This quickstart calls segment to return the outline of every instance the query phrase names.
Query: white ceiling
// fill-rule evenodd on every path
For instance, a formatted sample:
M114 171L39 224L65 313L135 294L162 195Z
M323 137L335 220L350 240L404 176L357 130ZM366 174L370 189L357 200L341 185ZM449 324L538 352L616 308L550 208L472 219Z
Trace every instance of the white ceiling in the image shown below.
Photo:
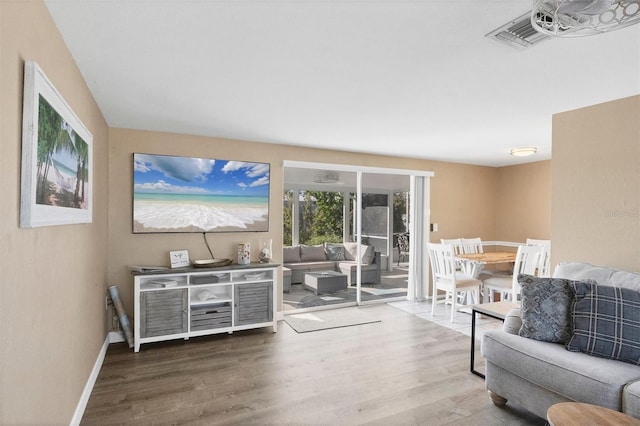
M520 51L484 37L487 33L532 9L528 0L277 0L44 0L110 126L191 134L495 166L550 159L551 153L551 124L552 114L640 93L640 24L598 36L548 40L528 50ZM508 156L510 147L538 145L539 154L523 159Z

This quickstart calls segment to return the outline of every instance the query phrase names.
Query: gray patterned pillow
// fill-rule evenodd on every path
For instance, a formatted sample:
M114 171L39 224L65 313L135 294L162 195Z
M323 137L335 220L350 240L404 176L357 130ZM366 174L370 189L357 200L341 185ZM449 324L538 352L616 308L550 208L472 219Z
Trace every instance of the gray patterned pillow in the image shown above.
M560 343L566 343L570 340L572 333L571 310L574 294L574 290L572 286L573 280L554 278L541 278L522 274L518 276L518 281L521 287L521 298L522 302L521 311L522 325L518 334L523 337L549 342Z
M336 261L345 261L345 249L344 245L340 244L331 244L327 243L325 246L325 251L327 260Z
M573 310L573 335L567 345L567 350L583 352L587 354L604 358L614 359L640 366L640 292L628 288L607 286L576 282L574 286L575 290L575 298Z

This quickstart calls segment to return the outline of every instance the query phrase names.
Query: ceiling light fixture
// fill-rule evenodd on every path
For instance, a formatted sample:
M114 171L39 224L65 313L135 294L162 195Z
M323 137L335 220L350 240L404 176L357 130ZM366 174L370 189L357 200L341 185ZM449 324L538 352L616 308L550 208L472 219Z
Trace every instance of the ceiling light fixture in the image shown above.
M640 23L640 0L534 0L531 21L533 28L542 33L557 37L569 37L595 35L619 29L634 24Z
M514 148L510 150L510 155L515 156L521 157L533 155L533 154L537 153L537 147L522 147L518 148Z
M329 171L325 171L321 172L318 172L314 174L313 178L313 182L316 183L334 183L338 181L339 179L339 175L337 172Z

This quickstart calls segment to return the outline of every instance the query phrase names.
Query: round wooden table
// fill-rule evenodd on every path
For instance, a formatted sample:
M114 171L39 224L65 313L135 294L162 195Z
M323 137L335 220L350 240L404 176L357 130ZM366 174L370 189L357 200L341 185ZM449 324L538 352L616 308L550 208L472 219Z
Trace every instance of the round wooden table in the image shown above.
M547 411L547 420L551 426L585 426L589 425L608 426L640 426L640 420L629 416L623 413L595 405L583 403L571 402L553 404Z

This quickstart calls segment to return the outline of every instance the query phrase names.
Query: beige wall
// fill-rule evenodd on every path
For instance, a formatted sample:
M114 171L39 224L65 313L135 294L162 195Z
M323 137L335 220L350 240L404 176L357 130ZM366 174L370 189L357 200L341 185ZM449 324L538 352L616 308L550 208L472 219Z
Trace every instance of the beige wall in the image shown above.
M0 369L0 424L66 424L70 421L105 338L105 293L107 254L107 157L108 131L105 121L43 3L39 1L0 1L0 144L0 174L2 182L3 199L0 205ZM23 69L25 60L35 60L93 135L94 163L94 190L93 223L25 229L18 228L19 218Z
M132 234L132 153L138 152L207 157L253 161L271 162L270 233L241 233L207 234L216 257L236 259L235 248L239 242L248 241L256 247L261 238L271 237L274 243L275 261L281 261L282 217L283 160L304 161L432 171L436 173L431 183L431 218L439 224L439 232L431 234L431 239L437 241L444 236L472 235L494 240L495 230L495 190L497 169L493 168L403 158L399 158L231 140L111 128L110 133L110 148L109 165L110 169L109 254L109 282L120 285L123 300L128 311L132 314L132 280L126 265L135 264L168 265L168 251L175 249L187 249L193 259L209 257L201 234Z
M431 207L431 223L438 223L438 231L431 234L431 242L440 242L440 238L468 238L479 237L485 240L495 240L496 190L498 169L489 167L481 167L450 163L441 163L442 167L436 170L435 176L432 180Z
M105 337L104 291L109 283L118 285L128 310L132 314L132 285L127 264L167 264L170 249L188 249L194 258L208 256L200 234L136 235L131 234L131 153L138 152L206 156L254 161L269 161L272 166L271 221L269 234L209 234L215 256L235 258L234 247L238 242L247 240L254 243L268 235L273 239L277 261L280 254L282 205L280 201L283 159L434 171L431 186L431 219L439 225L439 232L431 234L431 240L461 236L479 236L486 240L504 239L517 234L514 227L504 231L498 228L496 216L501 215L498 190L511 191L509 179L501 176L511 172L493 168L402 158L397 158L181 135L108 128L42 1L0 1L0 170L4 199L0 206L0 384L0 423L47 423L64 424L70 421ZM19 212L23 66L26 59L37 61L47 75L93 135L94 165L94 215L92 224L23 229L18 227Z
M554 115L553 119L552 210L552 236L553 242L552 261L583 261L640 272L640 96L635 96Z
M544 239L550 239L551 209L551 161L541 161L521 165L504 167L497 169L498 175L496 189L496 195L497 213L495 217L496 223L496 241L524 242L527 238Z

